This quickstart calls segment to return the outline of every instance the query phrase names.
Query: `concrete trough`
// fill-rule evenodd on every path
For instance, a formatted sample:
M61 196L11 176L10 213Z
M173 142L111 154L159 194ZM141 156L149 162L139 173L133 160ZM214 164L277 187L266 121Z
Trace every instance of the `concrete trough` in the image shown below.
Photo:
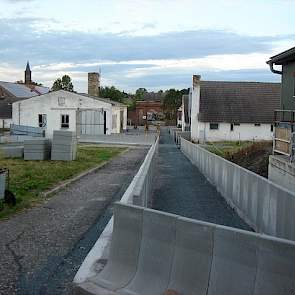
M185 218L175 215L135 206L119 203L115 204L114 226L110 252L106 265L102 270L78 283L74 281L74 294L103 295L109 294L132 295L169 294L168 289L173 294L198 295L238 295L289 295L294 294L295 286L295 242L237 229Z
M27 160L48 160L50 157L51 146L50 141L49 139L41 138L38 139L24 140L24 159Z

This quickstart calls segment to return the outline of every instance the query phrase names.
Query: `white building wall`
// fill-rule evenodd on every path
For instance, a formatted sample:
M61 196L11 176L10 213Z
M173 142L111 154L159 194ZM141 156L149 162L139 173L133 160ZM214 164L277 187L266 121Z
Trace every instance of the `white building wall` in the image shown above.
M113 106L112 109L112 116L115 116L116 118L116 124L112 125L112 133L119 133L121 132L120 128L121 120L121 111L123 115L122 121L123 119L123 130L126 130L127 128L127 106Z
M260 126L256 126L253 124L247 123L233 126L233 131L231 131L231 123L219 123L219 127L218 130L210 130L210 123L198 122L199 126L199 137L200 141L235 141L242 140L240 141L251 140L272 140L273 136L273 132L271 130L271 124L261 124Z
M199 122L198 122L200 106L200 80L201 76L195 75L193 77L193 86L190 90L189 95L189 100L191 104L191 137L192 141L198 141L200 137L199 136Z
M78 110L89 109L99 109L103 108L106 113L106 121L107 134L110 134L112 130L112 108L111 104L87 97L82 95L60 90L61 91L52 92L44 95L13 103L12 114L12 120L14 124L38 127L38 114L46 114L47 116L46 136L51 138L53 134L53 130L61 130L61 114L69 114L69 128L65 129L67 130L76 132L76 118ZM60 99L64 99L64 104L62 105L59 103Z

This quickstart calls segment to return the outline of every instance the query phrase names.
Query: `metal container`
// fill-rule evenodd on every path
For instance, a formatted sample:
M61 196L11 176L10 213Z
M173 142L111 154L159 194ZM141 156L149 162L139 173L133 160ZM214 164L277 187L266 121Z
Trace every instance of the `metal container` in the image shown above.
M7 170L3 169L0 169L0 199L3 199L5 195L6 183L7 174Z

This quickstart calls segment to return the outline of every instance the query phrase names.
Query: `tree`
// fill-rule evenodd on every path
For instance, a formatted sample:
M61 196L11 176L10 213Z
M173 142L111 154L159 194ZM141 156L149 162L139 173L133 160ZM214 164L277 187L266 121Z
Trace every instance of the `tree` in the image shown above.
M74 89L70 76L66 75L65 75L61 78L59 78L55 80L51 89L54 91L59 90L64 90L72 92L74 91Z
M176 120L177 112L178 108L181 106L182 102L182 95L187 94L188 94L188 90L186 89L178 90L172 89L170 89L166 91L163 101L163 107L165 114L166 119L171 120Z
M144 98L144 94L148 92L147 89L143 88L138 88L135 93L135 99L138 100L143 100Z
M116 88L117 87L111 86L112 87L105 86L107 87L101 87L100 90L100 96L105 98L109 98L112 100L119 102L124 102L124 99L127 98L128 98L128 94L123 91L123 92Z

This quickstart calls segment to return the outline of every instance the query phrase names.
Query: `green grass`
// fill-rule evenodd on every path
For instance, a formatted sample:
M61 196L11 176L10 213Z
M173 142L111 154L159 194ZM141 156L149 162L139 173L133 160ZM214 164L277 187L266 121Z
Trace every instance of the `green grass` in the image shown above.
M78 155L77 160L68 162L58 161L25 161L22 159L0 159L0 167L9 169L10 176L9 183L9 189L16 195L17 203L15 207L1 204L0 218L6 217L25 208L28 208L41 201L40 194L45 191L56 186L59 183L69 179L87 170L97 166L102 163L109 160L125 150L125 148L105 148L93 146L80 146L78 150Z
M235 153L241 149L252 145L254 143L250 141L222 141L220 142L207 142L205 148L211 152L216 154L222 157L226 158L227 156Z

